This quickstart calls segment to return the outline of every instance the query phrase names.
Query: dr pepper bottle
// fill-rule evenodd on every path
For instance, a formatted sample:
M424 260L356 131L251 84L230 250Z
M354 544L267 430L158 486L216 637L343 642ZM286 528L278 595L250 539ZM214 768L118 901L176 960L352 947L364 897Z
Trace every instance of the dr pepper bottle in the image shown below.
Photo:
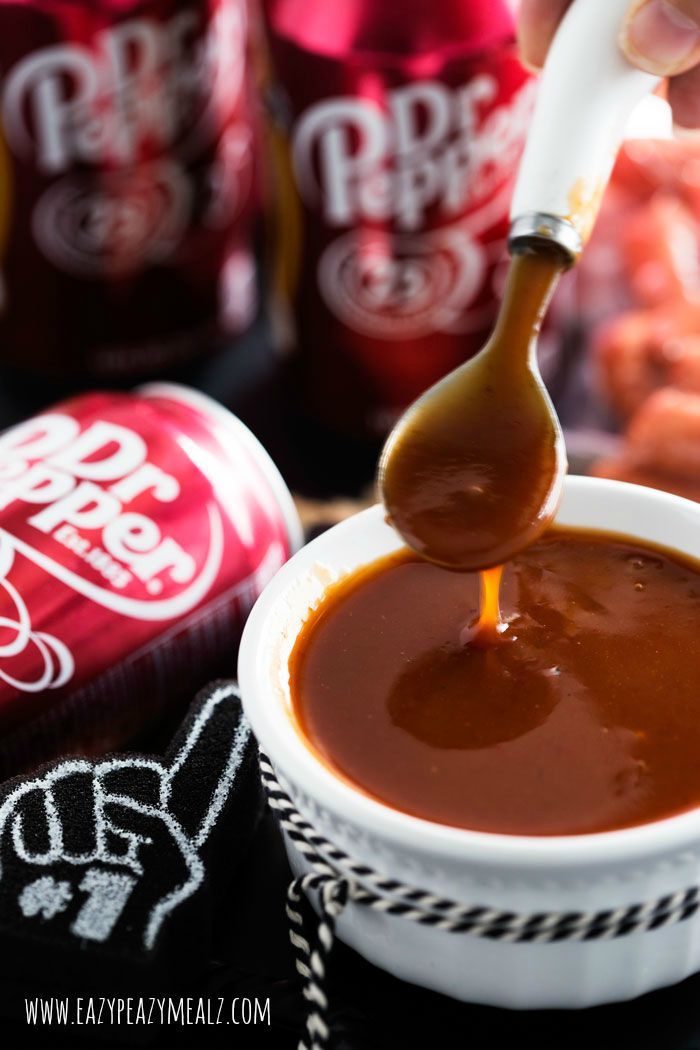
M71 399L0 433L0 779L60 753L97 753L120 746L159 714L187 700L213 676L233 673L238 636L249 610L266 583L300 541L299 523L290 495L274 465L255 438L232 414L200 393L172 384L155 384L134 393L89 393Z
M69 381L159 375L214 349L245 326L250 318L254 286L249 213L253 158L247 75L246 0L0 0L0 367L42 377L61 377Z
M504 249L510 193L532 105L533 82L517 60L511 10L504 0L351 0L264 0L269 72L267 95L275 173L275 245L273 265L278 340L294 351L294 366L304 412L334 430L369 438L383 434L401 410L425 388L478 350L491 324L497 300L497 268Z

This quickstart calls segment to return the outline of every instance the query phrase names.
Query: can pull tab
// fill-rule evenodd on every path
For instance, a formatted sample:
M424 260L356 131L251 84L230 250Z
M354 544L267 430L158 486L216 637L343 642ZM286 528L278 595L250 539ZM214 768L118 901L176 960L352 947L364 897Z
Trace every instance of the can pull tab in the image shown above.
M511 249L523 244L544 241L558 245L575 262L589 236L629 118L637 103L658 84L660 78L631 66L618 44L618 34L631 0L573 0L552 42L541 78L536 105L519 170L512 203L509 242Z

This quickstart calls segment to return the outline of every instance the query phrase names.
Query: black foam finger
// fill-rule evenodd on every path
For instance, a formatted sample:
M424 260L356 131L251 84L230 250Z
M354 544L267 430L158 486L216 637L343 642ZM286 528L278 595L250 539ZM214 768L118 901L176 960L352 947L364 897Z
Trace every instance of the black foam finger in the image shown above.
M3 852L18 853L21 859L32 858L40 864L52 851L52 845L61 834L60 822L53 806L50 794L39 788L35 788L19 799L8 816L3 835Z
M63 854L74 858L94 856L97 846L95 831L95 802L93 782L93 770L91 764L83 761L72 765L67 764L61 775L51 779L46 788L49 809L60 828Z
M139 755L131 756L116 756L106 759L97 766L97 773L102 794L111 797L118 797L122 796L134 799L144 805L159 806L162 780L164 770L162 760Z
M205 869L200 857L190 841L162 810L123 800L106 802L104 816L115 838L120 840L117 853L125 859L122 866L109 865L110 869L117 868L132 877L128 903L117 917L119 924L111 934L112 942L120 948L139 955L148 955L157 948L159 938L171 914L197 892L204 881Z
M219 682L198 694L167 756L120 755L97 760L69 759L51 764L28 778L19 778L0 787L0 981L30 988L33 994L96 990L148 994L186 983L206 963L215 927L217 905L245 851L262 806L254 741L243 718L234 682Z
M174 741L166 757L167 770L163 787L163 804L201 847L213 832L226 805L234 805L255 765L256 747L250 728L243 716L236 682L222 679L198 694L194 707Z

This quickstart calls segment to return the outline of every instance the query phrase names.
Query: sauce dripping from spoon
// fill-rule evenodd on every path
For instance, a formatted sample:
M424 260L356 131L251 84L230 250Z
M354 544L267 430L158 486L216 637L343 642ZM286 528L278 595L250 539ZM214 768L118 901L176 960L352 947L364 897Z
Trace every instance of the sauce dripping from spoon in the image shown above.
M477 619L463 629L460 635L461 644L470 644L475 647L486 648L493 646L500 642L508 626L501 616L499 597L503 566L499 565L480 572L480 597L479 614Z
M409 546L427 560L454 571L494 570L533 542L555 517L567 464L560 426L536 364L536 343L544 313L567 260L554 246L518 252L511 260L504 297L493 334L478 355L437 383L410 407L392 430L380 459L379 484L389 520ZM482 614L469 640L478 644L494 644L505 630L498 612L498 573L482 580Z

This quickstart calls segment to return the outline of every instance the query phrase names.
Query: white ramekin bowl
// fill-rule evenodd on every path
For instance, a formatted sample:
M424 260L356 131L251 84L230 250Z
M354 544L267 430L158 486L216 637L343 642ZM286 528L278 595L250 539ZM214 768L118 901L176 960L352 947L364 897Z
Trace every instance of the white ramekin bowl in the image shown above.
M399 538L384 522L382 508L376 506L336 526L297 553L271 581L250 615L241 644L238 670L245 711L259 741L300 812L325 836L353 857L385 875L463 903L524 913L571 911L594 912L648 902L700 883L700 809L630 829L578 836L530 837L472 832L428 822L399 812L354 790L317 759L295 727L291 714L287 658L305 617L331 583L348 572L402 546ZM700 912L683 922L614 939L533 944L492 941L467 934L449 933L350 904L338 921L338 935L364 957L398 977L463 1000L512 1008L581 1007L631 998L677 981L700 969ZM569 477L557 520L560 524L615 532L660 544L700 558L700 505L650 489L597 479ZM289 857L297 873L305 869L292 848Z

